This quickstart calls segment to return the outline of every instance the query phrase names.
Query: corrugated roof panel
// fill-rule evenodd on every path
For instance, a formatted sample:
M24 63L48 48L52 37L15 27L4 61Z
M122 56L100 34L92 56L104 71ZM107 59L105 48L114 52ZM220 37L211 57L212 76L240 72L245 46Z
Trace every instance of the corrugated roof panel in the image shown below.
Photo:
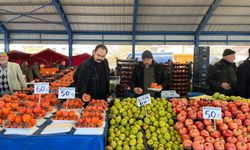
M63 5L76 4L133 4L134 2L134 0L72 0L74 1L66 0L61 0L61 2Z
M194 36L186 35L165 35L165 40L194 40Z
M196 31L198 25L137 25L137 31Z
M35 41L21 40L22 41L18 40L12 40L11 39L10 44L41 44L40 41Z
M214 16L213 18L212 16L208 23L209 24L250 24L250 15L249 17L243 16L233 17L227 16L229 17L224 17Z
M40 39L40 35L38 34L10 34L10 39Z
M132 40L132 36L130 35L105 35L103 36L104 40Z
M250 40L250 36L243 36L237 35L239 36L233 35L235 36L229 35L228 38L228 40ZM250 44L249 43L249 45L250 45Z
M68 35L64 34L66 35L60 34L41 34L41 39L68 39Z
M139 1L139 4L143 4L152 5L156 4L163 5L209 5L214 1L212 0L142 0L144 1Z
M0 4L0 9L4 9L2 10L0 12L4 12L3 10L4 10L17 13L27 13L32 11L36 9L39 9L33 12L36 13L55 13L56 11L57 10L53 7L55 6L49 5L40 9L37 8L39 8L43 5L38 5L30 6L32 5L27 6L23 5L17 6L1 6Z
M6 26L9 30L64 30L64 31L66 30L64 26L55 24L34 24L36 23L31 24L21 23L17 24L7 23Z
M139 7L138 10L138 14L141 15L173 15L204 15L207 11L209 7Z
M1 14L0 19L2 22L6 22L12 19L15 19L13 20L14 22L19 21L42 21L40 20L39 20L27 17L24 16L16 19L13 18L18 17L18 15L2 15ZM31 15L29 16L44 20L49 21L58 22L62 22L61 18L59 17L61 16L55 15Z
M82 24L81 25L79 24L75 25L77 24L71 24L72 30L77 31L132 31L132 25L96 25L92 24L94 25L88 25L90 24L86 25Z
M145 17L138 17L138 21L136 22L141 23L156 23L154 24L161 23L178 24L199 24L202 19L202 17L161 17L153 16L147 17L143 16Z
M235 5L250 6L249 1L250 0L222 0L221 5L226 5L230 6Z
M83 35L73 34L73 38L74 40L81 39L93 39L102 40L102 35Z
M31 0L33 1L29 0L10 0L12 1L8 0L1 0L2 5L3 4L8 3L6 4L13 3L14 4L18 3L22 3L37 4L45 4L50 2L52 0Z
M52 41L48 40L50 41L41 41L41 44L68 44L68 41Z
M204 31L250 31L250 26L248 25L207 25L206 27L205 25Z
M135 44L140 45L193 45L193 42L138 42Z
M218 36L218 35L213 36L211 35L207 36L203 35L201 37L200 35L200 40L226 40L227 37L222 35Z
M120 14L124 15L127 14L132 15L133 13L133 6L130 7L130 6L117 7L111 6L110 7L106 6L63 6L63 8L66 14L83 14L84 17L84 14L102 14L100 15L107 14Z
M250 7L219 7L215 10L214 14L217 15L250 15Z
M136 38L136 40L164 40L164 35L137 35Z
M136 42L136 45L164 45L164 42Z
M131 45L131 42L119 42L121 41L117 42L119 41L110 42L104 41L103 43L106 45Z
M248 42L228 42L227 45L240 46L250 46L250 43ZM237 52L236 51L236 53L237 53ZM236 57L237 57L237 56L236 55Z
M227 45L227 43L225 42L200 42L200 46L206 46L209 45L207 46L212 45Z
M133 16L68 16L69 23L70 22L80 22L97 23L132 23L132 20Z
M78 45L76 44L81 45L79 44L88 45L96 45L101 43L98 41L74 41L74 45Z

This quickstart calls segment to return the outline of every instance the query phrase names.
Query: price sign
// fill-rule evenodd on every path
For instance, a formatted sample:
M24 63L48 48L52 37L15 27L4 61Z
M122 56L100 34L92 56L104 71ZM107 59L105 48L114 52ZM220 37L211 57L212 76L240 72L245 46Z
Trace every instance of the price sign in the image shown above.
M151 103L151 101L150 94L147 94L137 97L137 103L139 107L144 106L150 103Z
M43 82L39 82L41 83L35 83L34 86L34 94L48 94L49 92L49 83Z
M218 120L222 118L221 115L221 107L203 107L203 118L206 119L214 119Z
M75 87L59 87L58 95L58 99L74 99L75 97Z

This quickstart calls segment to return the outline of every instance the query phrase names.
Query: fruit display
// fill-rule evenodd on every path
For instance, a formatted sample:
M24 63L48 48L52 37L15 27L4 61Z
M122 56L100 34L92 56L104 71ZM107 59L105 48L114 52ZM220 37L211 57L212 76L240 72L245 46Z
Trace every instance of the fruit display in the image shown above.
M179 121L175 123L175 128L181 136L183 143L184 148L189 149L191 148L195 150L206 149L225 150L223 149L237 150L235 149L246 150L250 149L250 107L249 103L244 102L237 100L230 102L219 100L215 100L211 101L202 99L196 99L188 101L187 99L184 98L180 99L172 99L173 110L177 113L177 121ZM202 113L203 106L221 107L222 111L222 119L214 121L207 119L203 119L203 111Z
M135 65L137 62L137 60L135 59L124 59L126 60L117 59L117 65L116 69L117 71L117 75L120 76L121 79L120 84L117 85L117 95L118 97L122 97L124 96L124 92L127 87L128 86L130 85L130 81L132 77L132 73Z
M30 128L34 126L35 124L36 126L36 119L32 115L27 113L23 114L18 114L18 115L14 113L10 113L12 114L9 114L7 120L8 120L6 124L5 123L5 128Z
M110 118L110 126L108 132L108 144L105 149L124 149L122 150L131 149L146 149L147 146L154 149L183 149L181 142L181 138L178 133L173 127L174 123L174 118L175 114L172 109L172 104L166 100L158 98L158 99L151 98L151 103L143 107L138 107L137 102L135 98L126 98L121 101L117 98L114 102L114 105L111 107L109 116Z
M66 107L69 109L81 109L83 107L83 103L81 99L79 98L74 98L76 99L72 99L64 101L62 107L64 109L66 109Z
M62 110L64 111L60 110L57 110L54 116L52 116L52 120L77 120L79 118L75 111L73 110Z
M55 82L50 82L50 89L57 90L58 90L59 87L66 87L70 85L72 82L73 84L73 75L75 71L76 70L72 71L71 71L65 75L61 78L57 80L53 81Z
M243 98L239 96L227 96L223 94L221 94L217 92L215 92L212 96L212 97L208 99L212 100L216 100L231 101L240 100L246 102L250 103L248 102L250 102L248 99Z
M77 124L76 122L76 127L79 128L99 128L103 126L103 122L104 122L106 118L107 102L104 100L98 100L92 99L88 104L86 107L86 109L82 111L82 116L79 118Z
M158 83L151 83L150 86L150 88L161 89L162 89L162 86L157 84Z

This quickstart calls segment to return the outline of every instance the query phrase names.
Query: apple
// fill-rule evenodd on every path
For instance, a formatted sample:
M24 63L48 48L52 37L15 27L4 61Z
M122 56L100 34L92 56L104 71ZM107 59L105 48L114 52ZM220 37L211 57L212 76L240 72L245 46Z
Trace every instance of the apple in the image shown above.
M238 135L237 138L238 142L242 142L247 143L248 141L247 137L242 135Z
M221 135L219 131L213 131L210 133L211 137L216 138L222 137L221 136Z
M224 143L220 142L221 141L216 141L214 144L214 146L215 150L225 150L225 148Z
M244 119L244 125L246 126L250 126L250 119L246 119L245 121Z
M241 119L237 119L237 118L233 120L238 126L241 126L242 124L242 120Z
M178 131L180 135L185 134L189 131L184 127L182 129L181 127Z
M197 113L197 119L202 120L203 118L203 114L201 110L200 109Z
M183 124L186 120L186 115L182 113L181 113L177 115L177 119L179 122L183 122Z
M191 149L192 145L192 141L190 140L184 140L183 143L183 147L186 149Z
M188 118L184 121L186 122L184 123L186 127L189 125L193 125L194 123L192 119Z
M209 132L208 131L203 129L203 130L200 131L200 136L205 137L203 138L209 137Z
M214 127L210 125L206 127L206 130L210 133L214 131L215 131Z
M233 132L231 130L225 129L227 130L220 130L223 131L223 136L225 137L229 137L233 135Z
M242 131L238 128L237 128L233 130L233 135L237 137L238 135L242 135Z
M209 143L214 144L215 140L214 138L209 136L210 137L207 137L206 136L205 141Z
M184 140L190 140L191 138L192 137L188 134L181 134L181 139Z
M200 130L204 129L204 124L200 121L196 121L195 123L196 127Z
M201 136L196 136L195 138L194 136L194 141L201 141L199 142L205 143L205 139Z
M225 148L226 146L226 150L237 150L235 144L231 143L226 143Z
M204 148L203 144L199 141L194 141L192 144L192 146L193 150L203 150Z
M176 122L174 127L176 130L180 130L179 129L184 127L184 124L181 122Z
M248 148L247 144L242 142L237 142L236 144L237 150L247 150Z
M231 118L232 116L231 112L229 111L224 111L224 117L228 117Z
M192 110L190 111L189 111L187 116L189 116L187 117L193 120L195 120L197 118L197 114L196 111Z
M218 141L223 143L224 144L225 144L225 140L221 137L220 138L216 138L215 141Z
M204 119L203 121L204 125L208 126L212 125L212 120L208 119Z
M223 131L228 129L228 128L227 124L223 123L224 124L220 124L218 127L220 131Z
M187 128L189 130L194 129L198 129L195 125L191 124L193 125L188 125Z
M204 143L204 149L207 150L214 150L214 146L210 143Z
M227 137L226 141L227 139L227 143L231 143L234 144L238 141L236 137L232 136L228 137Z
M189 130L189 132L190 136L194 138L195 137L200 135L200 134L199 130L195 129L193 129Z
M250 110L249 106L247 105L242 105L241 107L241 111L244 113L249 112Z
M246 116L242 113L238 113L236 116L236 118L242 120L243 122L246 118Z
M238 125L236 123L232 122L231 122L229 123L228 124L228 128L232 130L239 128L238 127Z

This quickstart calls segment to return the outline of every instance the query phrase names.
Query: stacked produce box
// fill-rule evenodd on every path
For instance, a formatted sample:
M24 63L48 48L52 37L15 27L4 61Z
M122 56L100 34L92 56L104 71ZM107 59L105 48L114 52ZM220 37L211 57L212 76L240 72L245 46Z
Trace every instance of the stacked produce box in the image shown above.
M124 93L127 88L128 86L129 88L131 77L132 77L132 73L135 65L137 61L136 59L124 59L126 60L117 59L117 65L116 69L117 71L117 75L121 77L121 80L119 85L117 85L117 97L124 97Z

